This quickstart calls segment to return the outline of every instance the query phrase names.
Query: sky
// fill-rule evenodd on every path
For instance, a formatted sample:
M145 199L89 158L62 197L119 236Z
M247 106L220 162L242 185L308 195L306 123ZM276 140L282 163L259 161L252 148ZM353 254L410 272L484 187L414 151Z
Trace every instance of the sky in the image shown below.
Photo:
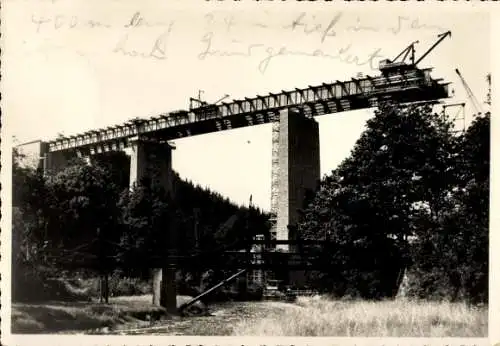
M491 71L490 50L490 16L485 8L437 11L428 6L393 6L391 11L387 7L353 6L257 6L249 1L235 6L215 5L170 1L66 1L62 0L20 1L9 0L5 7L2 21L5 34L2 66L8 71L3 80L5 119L3 131L21 143L37 139L50 140L59 134L70 135L121 123L135 117L144 118L189 107L189 97L200 97L207 102L214 102L228 94L226 101L340 80L348 80L360 73L376 75L378 61L383 58L393 58L411 42L418 40L416 56L420 57L437 39L437 35L448 30L453 32L420 63L418 67L435 67L432 76L451 82L456 96L446 102L467 102L466 114L468 123L474 110L470 105L464 88L454 70L458 68L479 100L484 101L487 93L486 74ZM254 204L266 210L270 209L271 167L271 128L269 124L175 140L176 149L173 155L173 168L183 177L219 192L239 204L247 204L251 194ZM323 116L316 119L320 123L321 175L329 174L349 154L373 110L363 110ZM311 56L318 49L330 56Z

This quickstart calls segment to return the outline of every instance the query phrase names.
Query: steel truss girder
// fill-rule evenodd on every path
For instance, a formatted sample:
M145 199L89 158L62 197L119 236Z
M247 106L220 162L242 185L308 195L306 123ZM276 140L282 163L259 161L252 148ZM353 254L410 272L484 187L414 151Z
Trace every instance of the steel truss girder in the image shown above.
M150 119L138 119L119 125L99 130L93 130L69 137L59 138L49 142L49 151L65 150L87 146L95 146L99 143L108 142L113 142L120 139L146 134L155 136L158 131L168 140L191 135L211 132L215 131L276 121L276 117L270 114L276 114L282 109L295 107L308 110L309 116L313 116L366 107L361 107L353 104L354 100L370 100L371 103L382 94L396 97L407 90L418 90L422 93L408 98L418 101L443 98L441 94L445 93L446 84L440 84L437 79L425 78L424 73L431 69L419 69L415 68L390 75L383 75L376 77L366 76L361 78L343 82L324 83L317 86L310 86L305 89L296 88L292 91L284 91L278 94L270 93L266 96L258 96L215 105L207 105L187 111L178 111L167 114L161 114ZM216 129L215 120L219 120L221 124ZM349 99L349 107L345 108L347 104L346 99ZM212 122L211 126L205 125Z

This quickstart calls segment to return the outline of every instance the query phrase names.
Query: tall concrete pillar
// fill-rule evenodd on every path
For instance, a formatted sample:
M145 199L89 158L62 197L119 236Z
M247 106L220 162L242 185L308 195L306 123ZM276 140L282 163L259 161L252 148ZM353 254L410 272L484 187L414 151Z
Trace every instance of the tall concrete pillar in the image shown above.
M303 209L307 190L314 191L320 179L320 167L319 128L318 124L314 119L306 118L301 112L292 110L284 110L280 112L279 124L273 124L273 183L272 212L276 218L274 229L276 240L295 240L297 236L290 231L289 226L295 226L299 220L299 210ZM298 285L304 284L304 271L289 272L289 282ZM276 245L277 249L287 252L296 252L296 247L287 245Z
M161 268L153 268L152 273L152 294L153 292L152 303L153 305L160 306L161 304L160 296L161 288L162 276L162 272Z
M143 179L149 179L151 184L162 186L167 192L172 193L172 182L173 176L171 164L172 153L172 147L166 143L161 143L136 137L129 140L130 146L129 150L130 158L130 187L142 182ZM162 306L166 308L169 313L177 313L176 301L175 267L170 266L167 260L163 267L153 269L153 304ZM165 252L170 253L175 252L175 243L176 235L169 233L167 244L165 244Z
M166 308L168 312L177 313L177 288L175 280L176 276L176 269L174 265L173 265L162 268L155 268L152 270L153 282L153 297L152 301L153 305L162 306Z
M160 305L166 308L168 312L177 313L177 289L175 280L176 278L176 269L174 265L172 265L162 269L161 293L165 293L160 296Z
M319 136L319 125L314 119L306 118L300 111L284 110L280 112L278 151L278 167L279 171L277 180L278 186L276 232L277 240L290 240L295 236L289 233L288 226L296 224L299 220L299 209L303 208L307 190L314 191L320 179ZM290 250L289 246L285 245L277 246L285 251Z
M160 143L148 140L144 140L138 137L134 137L129 140L130 146L129 152L130 158L130 186L140 183L142 179L149 178L153 184L161 185L168 192L172 192L172 175L171 158L172 147L166 143Z

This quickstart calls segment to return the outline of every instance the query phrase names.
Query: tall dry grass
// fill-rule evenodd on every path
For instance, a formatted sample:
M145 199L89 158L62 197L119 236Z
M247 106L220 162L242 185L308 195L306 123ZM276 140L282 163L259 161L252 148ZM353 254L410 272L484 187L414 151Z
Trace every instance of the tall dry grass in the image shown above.
M270 315L257 321L253 320L243 320L236 324L233 330L234 335L282 336L306 336L403 337L483 337L487 336L488 311L487 307L470 307L463 303L407 301L403 300L375 302L363 301L337 301L318 296L310 298L299 297L297 304L289 307L285 313Z

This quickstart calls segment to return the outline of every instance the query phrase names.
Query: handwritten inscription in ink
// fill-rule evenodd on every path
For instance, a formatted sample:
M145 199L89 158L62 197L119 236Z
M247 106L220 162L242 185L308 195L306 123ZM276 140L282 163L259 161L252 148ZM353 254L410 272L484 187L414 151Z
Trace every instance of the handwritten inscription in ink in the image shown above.
M36 33L74 29L91 30L107 30L108 36L103 36L106 41L112 39L110 52L124 57L163 60L167 59L169 44L174 36L187 34L185 43L192 52L194 47L198 60L204 60L218 58L258 58L257 70L264 74L277 58L288 56L301 56L335 60L342 63L364 66L376 71L378 61L384 58L381 48L368 45L358 46L350 35L365 32L398 34L407 30L420 30L441 31L445 29L435 25L426 24L415 18L400 16L387 20L387 24L379 26L364 22L360 16L352 17L343 12L336 12L321 15L305 12L301 12L286 18L263 16L258 19L220 12L216 13L210 12L203 15L203 22L193 26L189 23L176 23L176 28L174 33L174 20L164 19L165 15L152 13L146 15L140 11L133 11L119 21L111 22L89 18L78 15L59 14L51 15L31 15L31 21ZM196 31L200 29L204 31L194 36L184 30ZM183 46L176 46L176 54L182 54ZM287 39L276 41L276 35L282 35ZM247 34L255 31L254 35Z

